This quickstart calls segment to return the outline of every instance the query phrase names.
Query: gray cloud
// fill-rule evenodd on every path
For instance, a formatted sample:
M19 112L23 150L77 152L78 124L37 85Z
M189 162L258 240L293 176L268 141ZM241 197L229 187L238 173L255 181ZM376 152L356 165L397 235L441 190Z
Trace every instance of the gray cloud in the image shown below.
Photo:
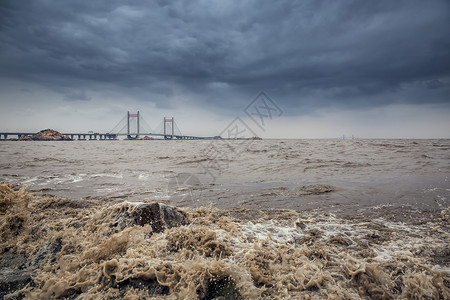
M92 97L88 96L84 90L80 90L82 91L75 91L71 93L65 95L64 99L68 101L88 101L92 99Z
M86 95L104 90L144 101L152 100L159 107L171 107L173 99L181 95L188 97L191 105L201 105L225 113L241 108L261 90L265 90L276 97L288 114L307 113L321 107L374 107L395 103L450 103L450 51L450 5L448 1L341 1L337 2L315 1L155 1L95 1L95 3L75 1L5 1L0 3L0 77L42 85L61 94L63 100L96 100Z

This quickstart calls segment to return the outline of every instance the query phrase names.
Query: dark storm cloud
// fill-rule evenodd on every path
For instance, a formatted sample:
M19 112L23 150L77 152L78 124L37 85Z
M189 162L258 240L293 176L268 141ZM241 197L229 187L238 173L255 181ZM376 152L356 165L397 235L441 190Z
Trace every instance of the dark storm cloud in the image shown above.
M2 1L0 5L0 77L40 84L59 92L65 100L90 100L90 91L107 90L128 95L137 99L146 99L149 93L162 96L151 98L158 105L169 105L163 102L175 95L189 95L193 105L207 104L212 109L243 107L260 90L267 90L290 112L326 106L372 107L397 102L415 103L430 102L449 102L450 54L450 5L448 1L253 1L75 1Z

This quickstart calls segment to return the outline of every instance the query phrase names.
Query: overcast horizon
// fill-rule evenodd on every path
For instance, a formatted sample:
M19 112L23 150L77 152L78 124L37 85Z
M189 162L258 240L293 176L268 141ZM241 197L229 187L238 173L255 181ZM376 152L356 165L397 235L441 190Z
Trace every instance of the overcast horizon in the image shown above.
M139 111L154 130L165 117L174 117L184 135L217 136L237 117L241 118L254 134L266 138L337 138L343 135L364 138L450 138L450 2L445 0L427 1L275 1L131 1L46 1L5 1L0 2L0 131L38 131L48 127L60 131L88 131L109 132L127 113ZM253 101L263 90L269 98L269 102L279 108L262 126L248 113Z

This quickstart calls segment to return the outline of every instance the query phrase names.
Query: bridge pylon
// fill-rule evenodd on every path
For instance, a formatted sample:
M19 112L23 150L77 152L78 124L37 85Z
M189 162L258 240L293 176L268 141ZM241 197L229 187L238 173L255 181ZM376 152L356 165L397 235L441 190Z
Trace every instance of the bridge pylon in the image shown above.
M127 113L127 139L137 139L139 138L140 130L140 117L139 112L138 110L136 114L130 114L129 110ZM137 133L131 133L130 124L130 119L136 119L137 125ZM135 135L134 137L131 135Z
M164 122L163 120L164 128L164 139L173 139L174 137L174 123L174 117L170 118L165 118L164 116ZM168 133L167 127L166 125L167 123L171 123L171 134Z

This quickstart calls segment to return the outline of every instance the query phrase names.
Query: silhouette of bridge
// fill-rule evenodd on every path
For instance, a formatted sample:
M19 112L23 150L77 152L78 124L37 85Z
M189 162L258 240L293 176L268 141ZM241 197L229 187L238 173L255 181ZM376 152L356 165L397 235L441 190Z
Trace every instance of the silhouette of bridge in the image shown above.
M64 135L69 137L73 140L116 140L121 136L125 136L125 140L152 139L179 140L219 139L221 136L209 137L194 136L188 135L183 135L179 129L173 117L169 118L164 117L162 122L158 125L156 130L152 130L139 111L134 114L128 111L121 121L110 131L107 133L102 133L90 131L86 133L84 132L77 132L61 133ZM37 133L23 132L0 132L0 140L4 140L8 139L8 136L15 136L19 139L23 136L32 136Z

